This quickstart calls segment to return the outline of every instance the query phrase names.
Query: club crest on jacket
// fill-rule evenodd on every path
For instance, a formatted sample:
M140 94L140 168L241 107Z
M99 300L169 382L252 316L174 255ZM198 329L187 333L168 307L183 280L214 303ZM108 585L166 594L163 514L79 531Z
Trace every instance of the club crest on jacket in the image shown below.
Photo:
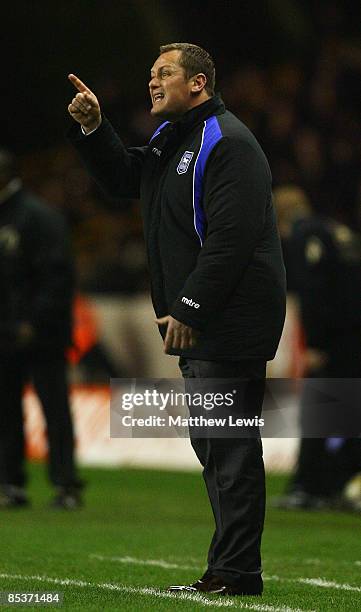
M195 152L185 151L177 167L177 172L179 175L187 172L189 166Z

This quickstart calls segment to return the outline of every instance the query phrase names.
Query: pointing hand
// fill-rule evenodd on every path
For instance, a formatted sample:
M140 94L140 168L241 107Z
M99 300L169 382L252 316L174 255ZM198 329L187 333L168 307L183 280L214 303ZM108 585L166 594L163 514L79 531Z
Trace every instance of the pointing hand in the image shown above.
M85 132L89 132L96 129L100 125L102 120L100 107L96 96L75 74L69 74L68 77L71 82L78 91L72 101L68 106L68 111L72 118L82 126Z

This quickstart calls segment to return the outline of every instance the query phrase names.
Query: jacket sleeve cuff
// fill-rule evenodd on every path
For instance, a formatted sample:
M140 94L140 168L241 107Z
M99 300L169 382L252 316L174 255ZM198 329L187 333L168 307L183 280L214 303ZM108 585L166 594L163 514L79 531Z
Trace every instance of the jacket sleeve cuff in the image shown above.
M81 131L84 136L88 136L90 135L94 132L100 127L101 123L98 126L88 132L87 133L82 125L81 126Z
M73 121L66 133L67 138L74 144L87 140L92 136L92 140L97 136L102 134L105 131L107 131L108 125L108 121L104 115L102 115L102 121L99 126L90 132L89 133L85 133L81 125Z
M205 328L206 324L200 311L200 307L196 302L195 304L192 300L188 300L188 303L185 302L179 298L174 302L169 314L174 318L184 324L196 330L202 332Z

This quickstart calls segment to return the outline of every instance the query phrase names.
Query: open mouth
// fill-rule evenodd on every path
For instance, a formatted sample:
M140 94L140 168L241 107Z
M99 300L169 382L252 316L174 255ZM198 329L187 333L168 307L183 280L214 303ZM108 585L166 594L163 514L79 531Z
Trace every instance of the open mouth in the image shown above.
M153 96L153 103L157 103L158 102L164 98L164 94L162 93L158 93Z

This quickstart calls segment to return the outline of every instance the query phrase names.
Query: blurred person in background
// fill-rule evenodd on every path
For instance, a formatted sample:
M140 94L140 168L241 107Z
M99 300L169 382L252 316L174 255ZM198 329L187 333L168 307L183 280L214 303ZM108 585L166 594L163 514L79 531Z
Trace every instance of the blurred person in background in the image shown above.
M155 132L148 146L126 148L108 120L102 115L97 98L91 90L74 75L68 75L78 92L68 107L69 113L78 124L72 127L70 136L90 171L102 188L115 198L140 197L150 266L153 303L167 354L180 355L180 368L185 379L233 378L245 380L244 398L237 403L241 415L248 410L259 416L262 407L266 361L273 358L280 338L284 319L285 283L283 262L272 202L270 169L263 152L251 132L233 115L226 110L221 99L214 94L215 76L214 64L208 53L195 45L178 43L161 47L160 55L152 67L149 87L152 103L152 115L165 121ZM259 436L251 438L198 438L190 431L192 445L201 463L217 527L208 553L208 569L202 577L191 585L178 585L169 588L175 592L204 592L222 595L260 595L263 589L260 548L264 519L265 495L262 444Z
M307 378L330 379L361 379L361 235L353 229L329 217L314 213L310 202L305 192L297 186L290 185L278 188L273 192L282 242L288 281L288 291L298 296L300 318L305 340L303 375ZM361 511L361 492L358 500L348 500L344 494L346 484L361 471L361 439L354 437L326 437L305 437L301 438L296 470L288 486L286 495L274 501L276 506L287 509L312 509L329 508ZM317 400L312 385L305 384L301 398L301 434L305 434L311 423L316 422ZM351 381L352 407L354 422L354 435L360 435L356 425L360 418L360 396L358 383ZM345 404L339 403L339 410L344 412L340 415L347 426L346 387L340 383L339 391L344 397ZM330 390L338 387L323 382L317 389ZM328 419L332 418L329 410Z
M74 283L73 269L66 228L61 215L23 189L14 155L5 149L0 150L0 325L0 507L12 508L27 505L29 501L26 492L26 477L24 469L24 436L22 406L22 397L26 382L32 381L42 407L46 422L49 447L49 476L56 493L51 505L56 508L74 509L81 504L80 492L81 484L77 476L74 461L74 437L68 397L66 374L65 348L71 343L71 313Z

